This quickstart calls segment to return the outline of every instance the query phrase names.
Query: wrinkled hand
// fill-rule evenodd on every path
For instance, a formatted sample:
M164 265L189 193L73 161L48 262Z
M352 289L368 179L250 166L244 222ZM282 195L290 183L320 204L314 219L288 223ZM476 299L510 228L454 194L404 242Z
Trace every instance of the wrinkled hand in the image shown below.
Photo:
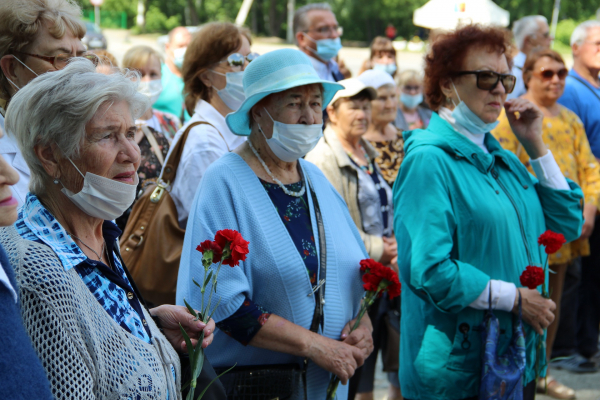
M519 141L523 146L530 158L535 159L539 158L547 153L547 148L543 142L542 137L542 124L544 115L540 109L529 100L522 98L515 98L505 102L505 109L508 120L512 130ZM519 114L519 119L515 114L517 111Z
M555 318L554 312L556 308L556 304L550 299L545 299L536 289L521 288L516 289L521 293L522 301L522 312L523 320L531 326L532 326L537 333L541 335L543 334L543 329L547 328L554 320ZM513 308L513 313L518 313L518 294L515 299L515 304Z
M595 220L597 209L594 205L590 203L586 203L584 206L583 215L585 220L583 225L580 237L582 239L588 239L593 232L595 224Z
M351 332L350 331L356 322L356 318L346 324L342 331L341 338L345 344L353 346L361 350L363 357L360 359L356 359L357 365L362 365L366 359L372 352L374 348L372 333L373 329L369 316L365 313L357 329Z
M384 246L383 253L379 262L384 265L388 264L397 257L397 243L394 237L389 238L384 236L382 237Z
M176 351L186 353L187 351L186 343L180 330L180 323L190 338L193 346L196 347L199 338L202 331L204 331L204 339L201 348L205 348L212 343L214 337L212 334L215 329L215 322L211 318L206 325L201 321L195 321L195 317L189 313L186 307L173 305L163 305L150 310L150 314L159 318L162 329L164 334Z
M345 385L354 374L357 367L363 364L358 365L356 359L363 359L363 350L345 343L330 339L320 335L315 334L310 346L308 353L308 358L324 369L334 374L340 379L341 383Z

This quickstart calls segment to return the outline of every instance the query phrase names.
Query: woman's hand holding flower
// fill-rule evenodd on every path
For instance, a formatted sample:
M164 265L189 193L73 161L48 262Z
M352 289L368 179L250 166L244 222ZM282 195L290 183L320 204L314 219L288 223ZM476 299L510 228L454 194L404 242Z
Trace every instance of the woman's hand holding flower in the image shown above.
M163 305L150 310L150 315L158 317L164 334L174 348L179 352L187 352L186 346L179 324L181 324L188 334L194 347L197 345L201 332L204 331L204 339L201 348L205 348L212 343L214 337L213 333L215 329L215 322L211 318L206 324L192 316L185 306Z
M361 320L358 328L351 332L352 327L356 324L356 318L346 324L342 331L341 338L343 342L362 350L364 357L362 360L355 360L360 364L364 363L364 361L372 352L374 348L372 333L373 329L369 316L366 313Z
M356 369L362 365L365 359L363 350L351 345L324 337L323 335L312 334L307 356L320 367L330 372L339 378L342 384L346 384L350 378L354 375Z
M543 335L543 330L549 326L554 320L555 316L553 312L556 308L556 304L550 299L544 298L537 289L520 288L516 289L520 292L522 300L522 314L523 320L531 326L538 334ZM518 313L518 292L517 294L512 312L514 313Z
M513 132L531 159L537 159L545 155L548 150L542 139L542 124L544 115L538 107L528 100L521 98L516 98L505 102L505 108L507 117ZM515 113L518 113L518 119Z

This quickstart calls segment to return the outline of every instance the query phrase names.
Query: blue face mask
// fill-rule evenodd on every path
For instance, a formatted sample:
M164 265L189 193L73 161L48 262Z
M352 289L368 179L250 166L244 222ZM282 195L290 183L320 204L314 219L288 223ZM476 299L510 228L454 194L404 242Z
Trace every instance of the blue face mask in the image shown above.
M374 63L373 66L373 70L378 70L386 72L391 75L392 75L396 72L397 68L398 67L394 64L388 64Z
M452 116L458 124L465 128L469 133L476 135L484 134L492 131L499 123L499 121L495 121L491 123L486 123L473 112L460 98L452 81L452 83L454 90L459 100L459 105L455 104L455 108L452 112Z
M173 52L173 62L179 70L181 70L183 65L184 58L187 48L188 47L184 47L184 48L175 49Z
M317 50L315 51L309 48L309 50L323 60L328 61L337 56L338 52L342 47L341 40L339 37L334 39L329 39L313 40L310 36L306 35L306 37L317 44Z
M409 109L413 109L417 108L417 106L423 102L423 95L422 93L415 95L410 95L403 92L402 92L400 96L400 101L405 107Z

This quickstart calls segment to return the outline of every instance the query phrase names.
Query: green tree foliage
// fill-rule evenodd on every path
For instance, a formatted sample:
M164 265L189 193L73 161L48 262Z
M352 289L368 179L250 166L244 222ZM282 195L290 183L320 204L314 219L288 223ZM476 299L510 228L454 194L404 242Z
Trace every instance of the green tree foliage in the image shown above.
M415 9L425 4L428 0L296 0L296 8L313 1L329 1L336 14L339 22L344 28L344 40L370 42L375 36L384 35L386 26L391 23L396 27L398 36L409 38L416 34L426 34L426 31L412 25L412 16ZM166 31L177 22L187 25L212 21L234 21L243 0L144 0L146 7L147 30ZM254 0L246 25L250 27L254 34L284 38L287 27L287 0ZM550 20L552 15L554 0L494 0L498 5L511 13L511 22L526 15L540 14L545 16ZM562 0L561 5L560 20L582 21L594 16L597 9L600 5L597 0ZM130 27L135 24L138 0L105 0L102 10L111 11L126 11ZM566 33L572 24L562 22L561 43ZM84 9L92 9L89 0L78 0Z

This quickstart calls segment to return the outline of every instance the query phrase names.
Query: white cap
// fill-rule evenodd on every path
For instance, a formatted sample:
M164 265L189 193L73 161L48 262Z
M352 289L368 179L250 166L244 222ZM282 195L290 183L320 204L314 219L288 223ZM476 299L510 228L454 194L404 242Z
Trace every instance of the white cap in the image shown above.
M397 86L392 76L388 73L384 71L371 69L364 72L356 78L365 84L365 85L370 86L378 90L381 86L388 85Z
M351 97L363 91L366 91L370 98L370 100L375 100L377 97L377 92L373 87L367 86L357 78L351 78L347 79L336 82L344 87L344 89L338 91L333 98L329 104L334 104L338 99Z

